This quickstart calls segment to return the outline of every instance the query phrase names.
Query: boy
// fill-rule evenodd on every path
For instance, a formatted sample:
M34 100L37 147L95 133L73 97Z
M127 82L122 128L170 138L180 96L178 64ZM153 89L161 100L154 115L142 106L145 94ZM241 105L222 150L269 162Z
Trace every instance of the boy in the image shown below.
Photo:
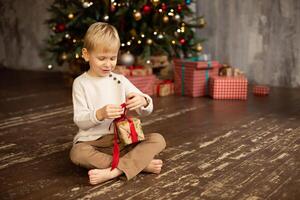
M112 72L117 62L117 57L120 46L120 40L116 29L112 26L106 23L97 22L91 25L87 31L84 40L84 45L82 51L84 60L89 63L90 69L75 79L73 85L72 98L73 96L74 122L79 127L79 131L74 138L73 146L70 152L70 159L75 164L90 169L88 173L90 182L92 185L101 183L119 176L124 173L128 180L132 178L142 171L159 174L162 167L162 160L153 158L166 147L165 139L158 133L145 134L145 140L135 145L124 146L120 145L120 158L118 166L115 169L111 170L113 140L114 138L113 127L109 128L113 120L120 117L123 112L121 104L125 102L127 109L134 110L141 115L147 115L151 113L153 109L153 105L151 97L143 93L139 90L127 79L123 75L119 75Z

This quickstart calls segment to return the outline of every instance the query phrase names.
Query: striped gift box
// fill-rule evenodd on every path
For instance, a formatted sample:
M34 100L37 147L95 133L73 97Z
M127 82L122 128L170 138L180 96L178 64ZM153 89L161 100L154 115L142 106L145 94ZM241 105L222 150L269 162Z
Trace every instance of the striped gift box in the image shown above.
M231 77L215 76L216 77L211 77L209 82L210 90L210 96L214 99L230 99L245 100L247 99L247 95L248 81L246 77L242 76Z
M185 95L195 97L204 96L209 94L209 84L208 86L209 77L216 76L218 75L219 68L220 66L219 62L215 61L194 61L178 59L174 59L174 85L175 93L181 95Z
M139 76L127 76L126 78L132 83L140 90L144 93L149 95L153 95L154 91L153 90L153 86L156 82L157 81L157 77L156 76L152 74L153 75Z
M269 95L270 89L268 86L262 85L254 85L253 88L253 94L257 96L265 96Z

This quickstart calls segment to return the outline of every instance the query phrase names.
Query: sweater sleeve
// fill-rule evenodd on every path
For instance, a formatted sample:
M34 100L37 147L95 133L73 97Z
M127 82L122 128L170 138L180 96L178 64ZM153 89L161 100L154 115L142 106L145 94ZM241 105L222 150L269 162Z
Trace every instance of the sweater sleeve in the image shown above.
M125 90L126 96L130 93L135 92L133 93L137 93L141 95L147 99L148 105L146 107L142 107L136 110L136 111L139 115L146 116L152 113L153 109L153 103L152 98L148 95L143 93L136 87L125 77L123 75L123 81L125 86Z
M89 109L87 102L86 96L83 88L81 84L78 80L75 80L73 84L72 94L73 106L73 110L74 114L73 118L74 122L80 129L85 130L86 130L95 126L102 123L104 121L99 121L96 117L96 110Z

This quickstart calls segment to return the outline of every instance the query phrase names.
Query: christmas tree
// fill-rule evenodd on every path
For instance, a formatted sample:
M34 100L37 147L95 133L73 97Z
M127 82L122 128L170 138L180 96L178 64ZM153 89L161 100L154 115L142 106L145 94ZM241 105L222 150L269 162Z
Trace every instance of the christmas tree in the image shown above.
M203 17L195 17L190 7L191 0L141 0L137 1L131 0L55 0L49 9L51 18L46 22L52 30L52 33L47 41L47 50L50 60L47 62L52 66L54 60L59 66L65 63L82 63L81 54L82 40L87 29L92 23L100 21L106 22L115 26L119 33L121 41L121 52L129 52L135 56L138 56L148 61L150 56L164 54L170 57L189 57L202 50L201 41L195 37L195 28L200 28L204 26L205 22Z

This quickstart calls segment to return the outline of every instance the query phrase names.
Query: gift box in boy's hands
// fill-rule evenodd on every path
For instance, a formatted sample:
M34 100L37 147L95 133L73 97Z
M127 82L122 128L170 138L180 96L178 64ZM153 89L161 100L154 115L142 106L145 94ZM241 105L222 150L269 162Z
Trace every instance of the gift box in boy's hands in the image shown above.
M174 59L174 76L175 92L176 94L192 96L193 97L204 96L209 94L208 91L209 87L208 82L210 77L218 75L219 68L220 66L219 62L215 61L200 61L189 59L185 60L179 59Z
M156 76L152 74L153 75L139 76L127 76L127 79L133 84L140 90L144 93L148 94L149 95L153 95L153 86L156 82L157 81L157 77Z
M209 82L210 88L210 96L214 99L231 99L246 100L247 98L248 79L244 76L233 76L229 77L223 76L214 76L216 77L211 77Z
M154 94L161 97L164 96L166 96L174 94L174 83L170 80L159 80L154 86Z
M253 94L257 96L265 96L269 95L270 89L268 86L262 85L254 85L253 88Z
M137 141L142 141L145 139L140 120L136 118L129 118L130 120L131 121L125 120L117 122L116 123L119 138L123 144L127 145L133 143L132 138L132 126L133 125L135 133L137 134ZM132 125L131 124L129 123L132 123Z

